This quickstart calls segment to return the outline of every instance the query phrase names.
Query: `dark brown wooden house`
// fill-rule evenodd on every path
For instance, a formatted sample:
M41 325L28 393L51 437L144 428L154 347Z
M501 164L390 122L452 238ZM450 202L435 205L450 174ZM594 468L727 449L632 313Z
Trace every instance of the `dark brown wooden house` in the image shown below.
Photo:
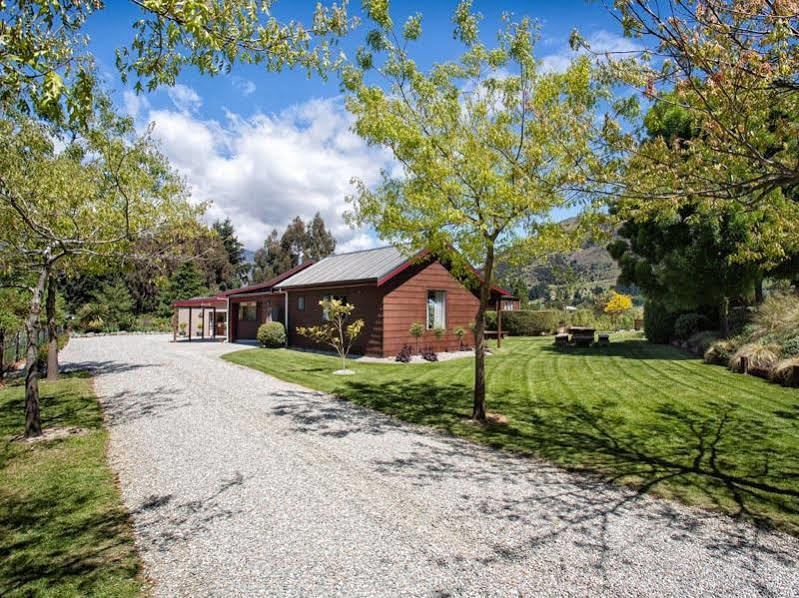
M406 343L416 347L416 340L408 333L412 323L420 322L425 330L419 344L437 351L458 349L458 339L454 332L459 327L465 329L464 344L470 347L473 343L470 327L474 321L478 306L476 292L470 289L450 272L449 268L426 251L411 257L404 256L395 246L330 256L310 265L304 264L293 272L286 273L279 282L270 281L272 290L245 308L255 312L255 322L268 319L285 321L289 345L304 348L320 348L308 339L297 334L297 327L319 325L324 317L319 302L327 296L341 298L354 305L353 319L362 318L365 324L362 334L353 346L352 353L380 356L395 356ZM238 330L233 332L232 339L243 338L243 327L235 309L241 310L241 300L251 294L242 290L230 296L232 329L238 324ZM518 300L505 290L495 286L492 291L492 305L502 301L504 309L518 309ZM436 336L436 328L444 329L443 335Z

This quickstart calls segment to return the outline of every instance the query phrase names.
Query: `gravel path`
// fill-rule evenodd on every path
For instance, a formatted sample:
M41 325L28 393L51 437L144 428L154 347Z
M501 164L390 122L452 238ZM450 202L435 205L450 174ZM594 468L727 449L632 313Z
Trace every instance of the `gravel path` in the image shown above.
M651 499L528 459L518 458L412 426L218 359L219 354L239 347L208 343L170 343L162 336L120 336L72 340L62 356L66 367L93 368L111 430L111 460L120 478L124 501L132 512L139 546L157 596L718 596L799 596L799 540L664 501Z

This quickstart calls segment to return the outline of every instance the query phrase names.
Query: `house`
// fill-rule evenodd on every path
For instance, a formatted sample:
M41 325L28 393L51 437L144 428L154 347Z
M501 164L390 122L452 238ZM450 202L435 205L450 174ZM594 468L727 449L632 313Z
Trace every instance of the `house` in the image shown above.
M287 331L287 341L290 346L311 349L323 348L296 332L298 327L319 325L325 319L319 302L326 297L338 298L356 306L351 318L364 320L364 328L352 348L352 353L379 356L394 356L407 344L415 345L416 341L408 331L413 322L423 323L424 331L419 343L436 351L455 350L459 345L454 330L459 327L465 329L464 344L472 345L470 327L474 321L479 304L476 286L477 272L464 281L455 277L447 265L426 250L409 257L393 246L328 256L318 261L307 261L268 281L219 294L212 298L200 298L174 304L192 303L195 310L204 301L206 305L221 301L225 303L225 313L229 316L226 336L229 341L254 340L259 326L268 321L281 321ZM491 308L501 304L503 310L519 309L519 300L500 287L492 287ZM445 330L442 336L435 335L436 328Z
M195 297L187 300L177 301L172 304L177 320L177 328L175 333L188 340L197 339L208 339L227 338L228 306L227 299L223 292L217 295L206 297Z

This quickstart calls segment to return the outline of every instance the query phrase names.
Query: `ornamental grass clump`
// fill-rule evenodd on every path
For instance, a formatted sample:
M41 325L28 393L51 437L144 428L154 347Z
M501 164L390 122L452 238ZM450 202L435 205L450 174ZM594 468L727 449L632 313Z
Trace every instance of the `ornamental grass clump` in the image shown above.
M771 380L784 386L795 387L799 387L799 357L792 357L781 361L772 369L771 376Z
M779 353L780 349L778 345L769 344L749 343L738 349L731 358L729 364L730 369L736 372L745 373L767 377L770 375L772 370L779 360Z
M704 353L704 362L710 364L728 366L733 355L737 348L734 342L730 340L721 340L712 343Z

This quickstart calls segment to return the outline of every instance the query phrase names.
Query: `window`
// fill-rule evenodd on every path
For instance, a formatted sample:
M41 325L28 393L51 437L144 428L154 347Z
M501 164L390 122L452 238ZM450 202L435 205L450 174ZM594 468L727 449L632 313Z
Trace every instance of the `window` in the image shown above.
M239 304L238 315L238 321L256 321L256 302L252 301L250 302L243 302Z
M428 291L427 300L427 329L430 330L437 328L446 328L446 291Z
M305 297L303 296L298 296L297 305L298 310L300 311L304 311L305 309Z
M514 309L514 301L510 300L508 300L501 302L503 303L502 310L507 311L513 311Z

